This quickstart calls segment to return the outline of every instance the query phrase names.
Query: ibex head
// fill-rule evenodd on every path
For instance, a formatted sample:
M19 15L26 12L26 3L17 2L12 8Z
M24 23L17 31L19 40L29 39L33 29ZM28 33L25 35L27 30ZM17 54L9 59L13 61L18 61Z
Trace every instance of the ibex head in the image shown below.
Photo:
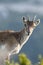
M39 26L40 20L41 19L39 19L35 21L35 16L34 18L31 22L28 18L28 20L24 17L23 16L23 21L25 28L25 29L28 35L30 32L34 32L33 31L38 24Z

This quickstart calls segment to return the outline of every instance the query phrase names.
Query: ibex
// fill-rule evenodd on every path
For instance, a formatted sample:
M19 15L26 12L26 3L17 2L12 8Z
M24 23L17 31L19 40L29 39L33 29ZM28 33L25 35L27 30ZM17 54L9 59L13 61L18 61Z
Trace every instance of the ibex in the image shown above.
M31 35L36 26L39 25L40 22L40 19L37 20L35 21L35 20L30 21L29 19L28 20L25 17L23 17L23 24L24 24L24 28L21 31L17 32L16 31L12 31L12 30L0 31L0 61L1 61L1 59L4 60L5 58L8 57L8 60L10 58L10 55L16 54L19 53L20 50L20 51L24 44L26 43ZM0 63L1 63L1 62Z

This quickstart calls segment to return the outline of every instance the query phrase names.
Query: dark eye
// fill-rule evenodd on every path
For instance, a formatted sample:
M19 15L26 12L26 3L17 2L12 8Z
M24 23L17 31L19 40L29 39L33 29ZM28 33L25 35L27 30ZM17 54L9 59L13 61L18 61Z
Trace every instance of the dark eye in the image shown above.
M23 25L26 27L26 24Z

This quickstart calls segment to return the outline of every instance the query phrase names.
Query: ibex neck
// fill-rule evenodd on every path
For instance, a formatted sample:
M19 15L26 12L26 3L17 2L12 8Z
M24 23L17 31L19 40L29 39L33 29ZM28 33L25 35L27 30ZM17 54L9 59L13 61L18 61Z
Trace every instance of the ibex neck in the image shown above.
M21 39L20 42L22 46L27 42L33 31L32 31L28 34L30 35L26 34L26 30L24 28L21 32L20 30L21 35Z

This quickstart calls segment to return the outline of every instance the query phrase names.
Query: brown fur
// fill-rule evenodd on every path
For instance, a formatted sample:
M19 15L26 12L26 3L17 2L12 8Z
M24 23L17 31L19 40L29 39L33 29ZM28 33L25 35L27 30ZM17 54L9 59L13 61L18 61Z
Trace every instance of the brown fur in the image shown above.
M8 54L15 54L19 53L19 52L23 46L27 41L31 35L34 29L34 27L36 27L37 26L35 22L27 20L26 21L24 17L23 20L24 24L27 24L25 25L27 26L23 25L26 27L24 29L18 32L10 30L2 31L0 31L0 64L3 59L4 61L7 56L9 59L10 55ZM0 65L2 65L1 63ZM37 22L37 21L36 20L36 22ZM39 23L39 22L38 21L38 23ZM35 25L34 26L34 24L35 24ZM3 62L2 61L2 63L3 63Z

